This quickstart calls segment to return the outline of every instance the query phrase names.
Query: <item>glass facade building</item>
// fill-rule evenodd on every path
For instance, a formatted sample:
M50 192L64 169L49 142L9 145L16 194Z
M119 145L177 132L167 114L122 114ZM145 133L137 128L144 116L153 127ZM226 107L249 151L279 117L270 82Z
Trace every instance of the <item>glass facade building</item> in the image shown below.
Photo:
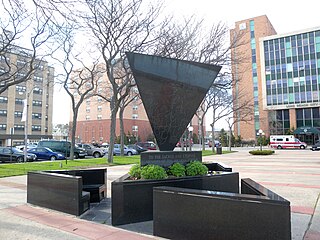
M307 126L320 129L320 118L319 114L320 96L320 28L315 28L289 34L271 36L260 39L261 69L262 85L263 89L264 109L269 110L274 110L272 118L276 122L270 130L270 134L285 134L290 128L290 126L296 126L296 128ZM294 116L290 118L289 113L290 109L295 111ZM295 122L290 123L290 119Z

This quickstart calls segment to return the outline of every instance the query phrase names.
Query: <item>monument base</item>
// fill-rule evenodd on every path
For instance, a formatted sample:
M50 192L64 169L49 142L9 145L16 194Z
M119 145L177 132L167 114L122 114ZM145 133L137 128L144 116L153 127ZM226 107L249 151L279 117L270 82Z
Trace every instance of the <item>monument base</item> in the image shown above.
M140 161L141 166L150 165L158 165L167 168L175 163L180 163L183 165L185 165L192 161L198 161L202 162L202 151L156 151L152 152L142 152L141 154Z

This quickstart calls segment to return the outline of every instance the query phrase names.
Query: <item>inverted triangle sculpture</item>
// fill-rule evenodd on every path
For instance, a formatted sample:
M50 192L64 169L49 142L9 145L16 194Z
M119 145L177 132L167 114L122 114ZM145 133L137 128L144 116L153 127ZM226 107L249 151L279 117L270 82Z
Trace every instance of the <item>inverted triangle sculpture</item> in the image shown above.
M143 104L147 114L157 142L158 146L161 151L172 151L187 127L217 75L221 68L221 66L212 65L195 62L181 60L149 55L127 52L128 61L139 90Z

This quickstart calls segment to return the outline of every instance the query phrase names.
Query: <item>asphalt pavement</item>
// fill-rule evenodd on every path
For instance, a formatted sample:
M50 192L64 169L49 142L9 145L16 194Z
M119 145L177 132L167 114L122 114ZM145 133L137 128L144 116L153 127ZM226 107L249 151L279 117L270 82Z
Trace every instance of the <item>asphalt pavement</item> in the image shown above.
M121 226L121 228L111 226L111 210L110 206L111 190L111 182L126 173L131 166L108 167L108 198L99 204L93 204L89 210L80 217L77 217L51 210L34 206L26 203L27 194L26 187L26 176L0 178L0 239L107 239L160 239L152 235L152 221ZM232 167L234 171L239 172L241 178L251 178L291 202L292 240L320 240L320 152L315 152L308 150L276 150L276 154L269 156L254 156L247 153L251 148L237 148L235 153L203 157L203 161L210 162L221 162Z

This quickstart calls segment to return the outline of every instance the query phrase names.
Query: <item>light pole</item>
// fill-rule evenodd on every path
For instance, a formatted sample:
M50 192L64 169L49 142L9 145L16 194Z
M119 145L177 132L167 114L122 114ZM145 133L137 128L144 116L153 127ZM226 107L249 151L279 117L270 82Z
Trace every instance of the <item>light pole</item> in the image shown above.
M262 135L264 135L265 134L262 129L259 129L258 133L257 131L257 136L259 136L260 142L260 151L262 151Z
M24 162L27 162L27 150L28 132L28 119L29 105L28 100L29 102L29 96L30 92L27 92L26 95L26 99L24 99L24 105L22 117L21 121L23 122L23 121L25 122L24 127L24 144L25 142L24 151Z
M192 148L192 138L193 126L190 125L188 129L189 131L189 149L191 152Z

